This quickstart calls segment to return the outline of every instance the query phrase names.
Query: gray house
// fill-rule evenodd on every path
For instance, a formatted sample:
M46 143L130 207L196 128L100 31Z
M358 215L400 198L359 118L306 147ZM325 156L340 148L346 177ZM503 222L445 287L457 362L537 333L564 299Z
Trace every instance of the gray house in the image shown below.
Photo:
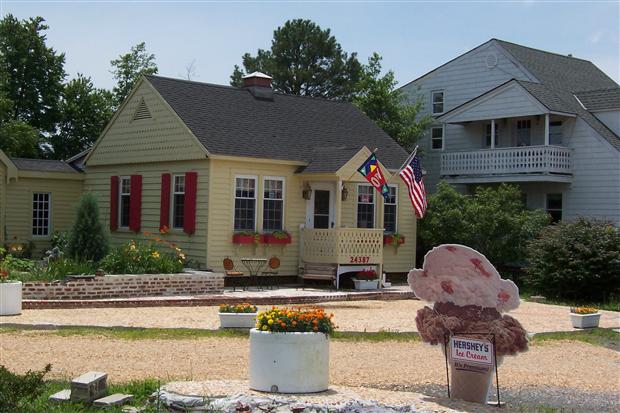
M620 226L620 86L589 61L539 50L496 39L492 39L403 86L402 90L412 102L419 98L424 99L424 111L433 115L437 121L421 143L424 167L427 171L426 187L431 193L441 179L464 191L471 191L477 186L506 182L520 185L527 207L545 209L556 219L570 220L580 216L611 220Z

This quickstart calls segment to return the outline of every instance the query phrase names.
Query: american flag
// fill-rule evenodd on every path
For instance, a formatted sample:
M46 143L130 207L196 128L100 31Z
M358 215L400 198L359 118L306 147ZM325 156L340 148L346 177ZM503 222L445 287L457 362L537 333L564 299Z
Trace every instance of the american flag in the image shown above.
M420 219L424 216L427 206L426 192L423 180L423 176L419 157L415 155L406 167L401 170L399 174L407 186L408 188L408 194L416 214Z

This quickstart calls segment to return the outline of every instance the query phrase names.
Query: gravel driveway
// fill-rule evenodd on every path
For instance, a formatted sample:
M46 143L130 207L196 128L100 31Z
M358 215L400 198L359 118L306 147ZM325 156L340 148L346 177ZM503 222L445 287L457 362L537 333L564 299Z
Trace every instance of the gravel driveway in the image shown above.
M125 308L71 309L25 310L20 316L0 317L0 323L72 325L95 326L116 326L174 328L192 328L215 329L219 328L218 307L159 307ZM417 310L424 306L424 302L418 300L331 302L320 304L335 315L335 320L341 331L376 331L380 330L403 331L416 331L415 316ZM527 302L522 302L521 306L510 314L519 320L529 332L572 331L568 307ZM601 327L612 328L620 328L620 313L616 312L603 311L600 323Z
M96 336L60 336L46 331L24 331L0 334L0 363L12 370L22 371L41 368L47 363L54 364L52 376L67 379L88 370L106 371L110 381L116 382L153 377L160 378L164 382L175 380L243 380L247 378L248 339L244 338L202 338L191 340L130 340L112 339ZM612 411L618 408L620 352L602 347L571 341L554 341L536 344L527 352L516 357L507 357L500 368L500 384L512 405L537 405L569 407L581 411ZM441 397L445 380L444 359L437 348L418 342L356 342L334 341L331 346L331 384L354 387L369 387L388 390L413 391Z

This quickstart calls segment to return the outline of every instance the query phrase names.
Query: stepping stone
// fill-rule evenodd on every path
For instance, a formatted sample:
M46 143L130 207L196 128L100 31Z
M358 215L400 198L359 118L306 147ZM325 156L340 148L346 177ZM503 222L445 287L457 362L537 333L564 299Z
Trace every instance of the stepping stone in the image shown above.
M107 373L90 371L76 378L71 381L71 401L80 401L89 403L104 396L107 392Z
M101 398L93 402L93 406L102 407L117 406L122 405L129 402L133 399L133 395L117 393Z
M70 400L71 392L71 390L67 389L66 389L49 396L48 400L52 402L56 402L60 403L61 402L65 402Z

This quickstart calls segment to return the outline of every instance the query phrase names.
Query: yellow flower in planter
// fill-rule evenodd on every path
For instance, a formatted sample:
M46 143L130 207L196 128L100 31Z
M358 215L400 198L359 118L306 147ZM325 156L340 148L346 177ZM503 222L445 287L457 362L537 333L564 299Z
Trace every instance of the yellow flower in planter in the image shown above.
M160 255L158 251L154 251L152 254L153 257L157 259L161 256Z

